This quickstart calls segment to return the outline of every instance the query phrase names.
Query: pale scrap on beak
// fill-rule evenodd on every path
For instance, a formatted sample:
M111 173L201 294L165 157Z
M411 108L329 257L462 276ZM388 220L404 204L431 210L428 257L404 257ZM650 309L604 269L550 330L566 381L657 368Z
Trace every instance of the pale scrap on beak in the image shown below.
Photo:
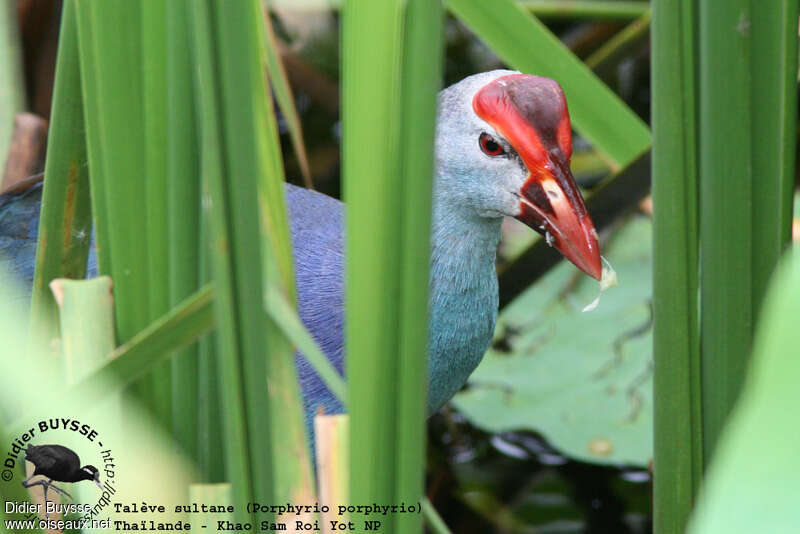
M547 78L522 74L513 74L498 78L481 88L473 97L473 108L478 116L487 122L511 144L530 173L519 192L520 213L515 217L541 234L572 263L589 275L598 280L602 279L602 267L595 229L569 167L569 161L572 152L570 123L564 94L557 82Z
M582 309L582 312L590 312L597 308L602 294L605 290L618 284L618 278L616 272L608 261L603 257L601 257L603 262L602 274L599 291L597 297L589 304Z

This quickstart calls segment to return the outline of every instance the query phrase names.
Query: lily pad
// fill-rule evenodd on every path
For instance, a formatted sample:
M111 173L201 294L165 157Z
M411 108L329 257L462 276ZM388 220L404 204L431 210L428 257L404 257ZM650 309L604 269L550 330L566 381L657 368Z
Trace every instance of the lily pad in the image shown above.
M569 457L595 463L646 466L652 457L652 406L651 221L643 217L634 217L618 230L604 253L618 274L620 284L603 293L598 307L590 313L581 313L581 309L598 295L598 283L564 262L508 306L499 317L495 344L471 378L466 388L453 399L452 404L478 427L490 432L528 430L540 433L556 448Z

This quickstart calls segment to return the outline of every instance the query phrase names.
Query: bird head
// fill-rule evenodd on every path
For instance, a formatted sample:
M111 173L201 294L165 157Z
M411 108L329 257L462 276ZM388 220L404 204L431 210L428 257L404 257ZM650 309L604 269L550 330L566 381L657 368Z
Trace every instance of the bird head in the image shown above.
M92 480L102 491L103 487L100 480L99 472L97 468L91 465L87 465L81 468L82 477L81 480Z
M599 281L602 271L597 235L569 166L572 150L571 127L565 96L559 84L552 79L509 71L498 70L470 76L440 93L437 129L437 174L446 182L440 189L449 199L473 210L478 216L495 218L505 216L514 217L546 237L549 243L580 269Z

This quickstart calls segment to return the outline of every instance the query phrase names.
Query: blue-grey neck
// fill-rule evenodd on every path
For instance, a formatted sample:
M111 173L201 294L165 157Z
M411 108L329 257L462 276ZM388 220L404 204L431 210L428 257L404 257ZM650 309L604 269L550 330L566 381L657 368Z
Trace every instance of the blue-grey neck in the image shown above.
M478 364L491 341L497 316L498 290L495 262L502 218L481 217L472 208L449 201L444 184L451 183L440 176L437 182L434 203L432 230L432 259L430 281L429 368L429 388L428 409L430 414L436 411L458 391Z

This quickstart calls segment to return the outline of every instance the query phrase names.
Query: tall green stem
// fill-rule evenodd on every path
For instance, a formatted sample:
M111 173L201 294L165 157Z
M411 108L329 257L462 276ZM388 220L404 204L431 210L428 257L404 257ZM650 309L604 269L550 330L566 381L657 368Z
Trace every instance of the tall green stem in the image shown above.
M700 258L701 304L701 328L704 458L707 463L729 412L738 395L751 346L753 331L753 223L751 206L753 201L753 116L751 102L751 66L750 9L749 0L706 0L700 3L699 37L700 79L700 230L702 238ZM761 176L762 180L775 180L776 176Z
M402 197L401 257L400 262L402 290L400 304L399 343L398 351L397 474L395 500L399 502L420 502L424 494L425 432L427 386L428 292L433 173L434 169L433 152L438 93L440 86L443 52L442 41L443 10L440 0L409 0L406 5L401 104L402 112L400 146ZM421 532L421 515L404 514L395 517L396 532Z
M402 10L400 1L375 2L354 0L345 4L343 14L343 93L342 97L344 194L347 205L346 331L347 373L349 382L351 494L352 502L381 501L394 502L395 487L396 427L393 423L397 413L397 356L399 311L395 303L401 293L397 267L401 258L399 247L386 245L400 242L401 193L398 142L400 112L398 107L402 36ZM394 532L391 520L386 532ZM367 101L370 107L370 113L364 112Z
M656 532L679 532L684 530L694 500L702 468L702 441L699 350L697 305L698 293L697 149L695 35L695 0L683 0L677 4L657 1L654 5L652 33L653 53L653 140L654 258L653 289L654 293L655 429L654 526Z

